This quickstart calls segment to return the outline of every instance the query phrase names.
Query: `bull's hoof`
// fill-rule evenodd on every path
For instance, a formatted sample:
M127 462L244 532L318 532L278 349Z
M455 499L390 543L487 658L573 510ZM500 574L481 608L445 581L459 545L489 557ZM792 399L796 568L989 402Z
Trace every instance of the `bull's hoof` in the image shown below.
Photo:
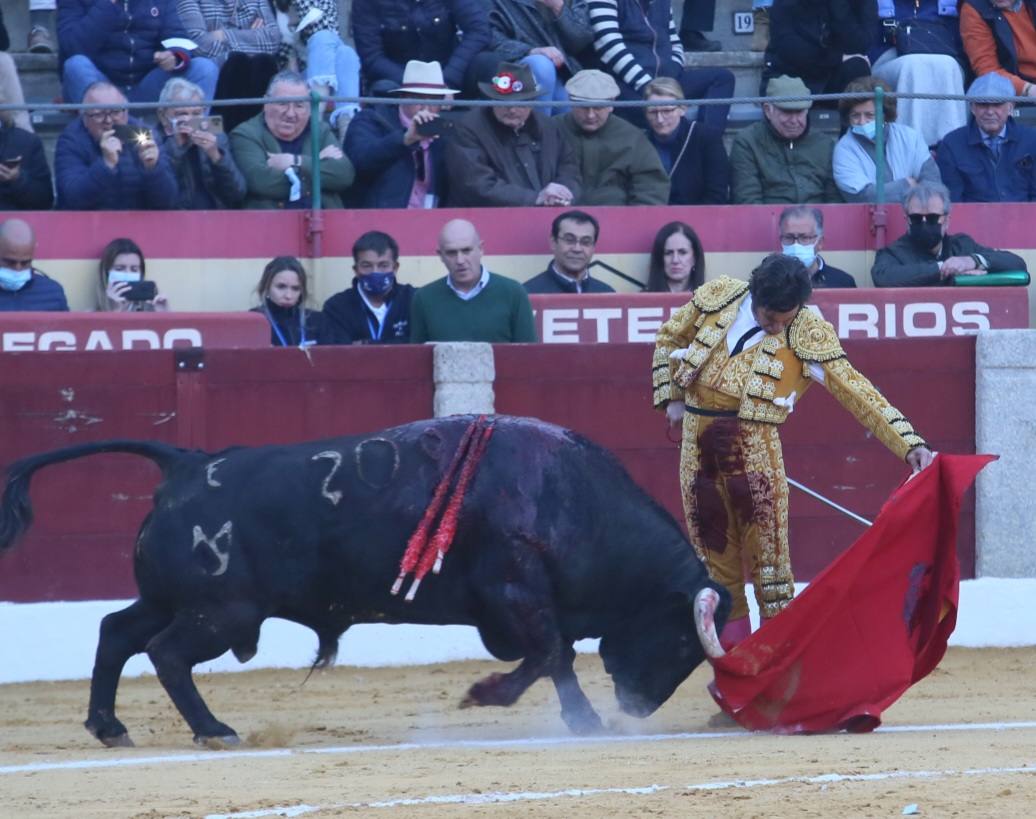
M230 733L216 736L204 736L197 733L194 737L194 743L210 750L226 750L237 747L242 743L236 732L230 731Z
M135 747L124 726L116 719L110 724L100 724L88 719L83 723L87 731L106 747Z
M468 708L476 706L509 706L517 699L505 688L506 674L493 673L471 686L466 695L459 704L459 708Z
M593 709L589 708L575 713L562 710L562 718L566 725L572 733L581 736L599 734L604 732L605 728L599 716Z

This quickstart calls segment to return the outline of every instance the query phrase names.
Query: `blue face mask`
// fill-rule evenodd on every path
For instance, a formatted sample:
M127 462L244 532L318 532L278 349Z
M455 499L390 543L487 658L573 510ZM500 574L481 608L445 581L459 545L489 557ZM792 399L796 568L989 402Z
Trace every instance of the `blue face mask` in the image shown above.
M26 268L22 270L16 270L4 267L0 267L0 287L4 290L13 292L21 289L30 281L32 274L31 268Z
M853 125L850 130L855 134L863 137L869 140L874 141L876 134L876 121L872 121L861 125Z
M816 249L815 244L811 245L807 245L798 243L794 243L789 245L782 245L783 254L798 258L807 268L812 265L816 258Z
M371 272L359 277L359 287L367 294L373 296L382 296L388 293L395 286L395 274L390 272L376 272Z

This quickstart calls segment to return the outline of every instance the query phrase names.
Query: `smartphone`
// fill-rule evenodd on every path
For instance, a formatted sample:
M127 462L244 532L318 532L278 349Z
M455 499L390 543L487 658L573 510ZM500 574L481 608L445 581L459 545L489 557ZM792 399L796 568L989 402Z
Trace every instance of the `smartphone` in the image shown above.
M1 164L8 168L12 169L19 166L22 161L22 157L20 156L0 160L0 164Z
M194 131L205 131L213 133L223 133L223 120L221 115L211 115L209 116L198 116L174 119L173 127L183 125Z
M428 122L418 125L415 132L422 137L440 137L452 132L455 127L458 118L458 114L445 114L441 113L438 117Z
M128 287L120 294L128 301L140 302L153 300L157 295L157 286L154 281L145 279L140 281L128 283Z
M151 141L152 137L147 128L122 124L114 124L112 127L116 137L126 146L130 145L139 147L142 144Z

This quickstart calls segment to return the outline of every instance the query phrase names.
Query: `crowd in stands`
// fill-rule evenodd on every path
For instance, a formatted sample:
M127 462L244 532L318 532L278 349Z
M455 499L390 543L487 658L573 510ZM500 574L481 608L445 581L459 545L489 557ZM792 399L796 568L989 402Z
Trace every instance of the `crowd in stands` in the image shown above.
M688 66L686 52L716 50L707 36L715 4L687 0L679 29L669 0L352 0L349 21L340 20L338 0L59 0L31 0L30 50L56 51L65 102L92 104L69 123L59 138L52 176L25 111L4 118L0 139L0 201L6 209L97 209L310 208L314 202L311 133L317 133L322 207L544 206L658 204L809 204L876 200L878 166L883 170L885 196L894 202L920 181L945 181L956 201L1031 200L1036 132L1012 120L1013 99L1036 96L1036 6L1022 0L948 0L776 0L764 7L769 27L760 94L778 100L761 104L763 119L728 135L729 157L723 143L735 78L727 69ZM308 102L271 102L255 108L219 103L242 96L306 96L313 90L325 97L371 94L398 98L399 103L359 107L355 101L326 102L313 122ZM812 93L859 93L837 102L842 137L811 128ZM874 90L961 95L967 82L973 102L885 97L883 135L875 134ZM0 52L0 100L17 104L25 102L13 59ZM163 107L129 116L127 102L153 102ZM482 97L512 104L493 107L464 106L465 100ZM646 108L608 105L626 100L648 100ZM522 104L531 99L554 103L541 109ZM10 45L0 16L0 47ZM702 98L695 111L676 103ZM202 103L215 100L215 116Z

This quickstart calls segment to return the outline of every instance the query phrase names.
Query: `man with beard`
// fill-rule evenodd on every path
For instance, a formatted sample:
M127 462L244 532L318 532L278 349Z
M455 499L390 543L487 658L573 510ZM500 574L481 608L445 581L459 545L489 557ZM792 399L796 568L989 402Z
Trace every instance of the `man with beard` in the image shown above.
M553 220L551 228L551 245L554 257L547 270L524 283L524 287L528 293L592 293L615 292L612 287L591 277L589 267L599 235L599 223L592 215L578 210L563 212Z
M948 234L951 200L949 192L943 184L923 182L911 188L904 198L903 205L909 225L908 232L887 247L878 251L871 273L875 285L879 287L907 287L952 285L954 275L982 276L988 273L1027 270L1024 260L1016 254L983 246L966 234Z

